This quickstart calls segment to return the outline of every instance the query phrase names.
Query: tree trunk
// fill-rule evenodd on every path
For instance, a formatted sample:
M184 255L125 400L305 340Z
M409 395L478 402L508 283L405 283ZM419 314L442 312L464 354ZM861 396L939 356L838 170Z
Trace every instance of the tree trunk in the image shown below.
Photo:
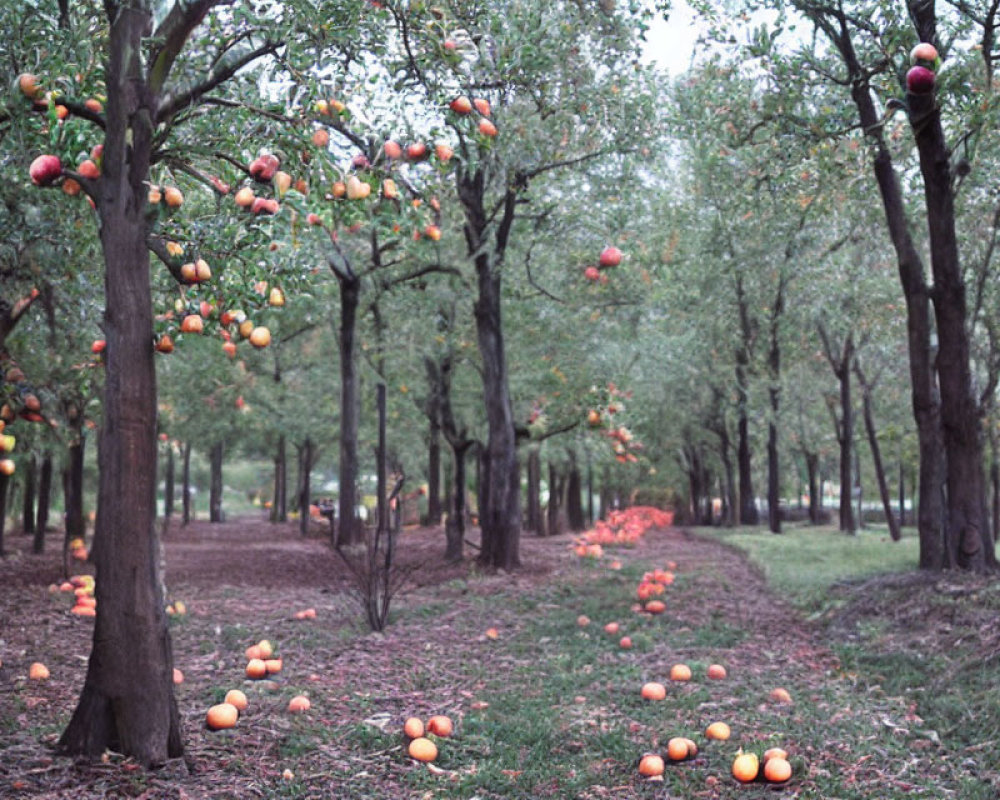
M932 297L938 340L938 353L935 361L939 382L944 449L947 468L947 538L950 560L962 568L980 570L998 567L992 534L986 519L986 497L983 466L982 416L970 363L969 326L965 286L955 228L954 188L950 149L943 132L939 109L934 92L922 95L908 94L907 100L924 183L934 289ZM933 26L933 9L917 11L919 27L921 15L929 14L928 22Z
M299 531L302 536L307 536L309 526L311 498L311 471L313 463L313 444L307 436L300 449L299 458L299 467L297 500L296 504L299 512ZM335 538L336 528L331 518L330 532L331 536L331 545L336 545Z
M123 5L111 22L110 53L106 68L105 140L98 209L105 266L105 308L102 328L106 339L104 409L98 454L100 479L92 560L96 568L96 597L99 610L94 627L93 645L79 702L58 744L63 752L98 757L108 749L135 758L141 765L154 765L183 754L179 715L173 689L171 644L160 581L156 522L156 426L157 412L149 254L146 241L147 184L157 99L145 90L143 57L151 27L151 13Z
M174 449L172 443L167 442L167 454L165 472L164 505L164 515L168 524L174 513L175 509L175 458Z
M602 520L607 520L608 514L612 507L613 503L610 466L606 463L602 472L602 481L600 491L600 513L599 518Z
M184 443L182 458L182 521L185 526L190 522L192 515L191 471L190 466L192 447L191 442L189 441Z
M287 522L287 470L286 437L282 432L278 439L274 461L274 475L273 498L270 518L272 522L279 523ZM308 506L306 510L308 516Z
M908 357L913 414L917 427L920 462L917 519L920 547L919 566L924 569L942 569L948 566L943 534L943 506L940 489L945 478L939 401L934 372L934 357L931 344L930 292L926 282L923 262L913 240L901 187L886 140L880 112L873 100L865 69L860 62L845 28L835 24L832 42L839 52L850 76L851 94L858 111L860 127L865 133L873 153L873 170L879 189L891 241L896 252L898 272L906 303L907 317Z
M38 492L37 519L34 533L33 546L33 552L37 554L44 552L46 531L48 527L51 504L53 468L52 456L50 452L44 452L40 473Z
M595 519L594 496L593 470L589 450L587 453L587 471L586 475L587 487L587 526L589 527L593 525Z
M844 353L838 376L840 383L840 409L841 419L838 431L838 440L840 448L840 503L839 510L841 531L853 533L857 530L853 514L852 493L852 455L854 431L850 373L850 361L853 357L853 338L849 335L845 343Z
M567 475L566 500L567 523L570 530L574 532L582 532L586 527L582 502L582 479L575 455L571 450L570 455L570 467Z
M23 534L28 535L33 534L36 529L36 519L35 512L37 485L38 462L36 453L32 452L29 458L24 460L22 467L23 477L22 520Z
M870 449L872 456L876 479L885 517L892 541L899 541L901 537L901 531L891 508L891 498L878 441L872 405L872 399L873 383L869 382L859 364L855 363L855 373L862 391L863 417Z
M899 499L899 527L901 528L906 524L905 511L905 471L902 456L900 456L899 463L898 493Z
M359 376L357 371L356 334L356 321L361 289L360 280L356 278L347 278L338 274L341 304L341 316L339 330L339 341L341 392L339 462L339 476L340 492L338 506L338 546L355 544L363 540L362 526L358 524L356 513L358 499L357 486L359 466L357 447L359 420Z
M536 444L528 447L527 464L527 529L539 536L544 535L544 524L541 501L541 464L540 453Z
M472 442L466 442L457 446L452 444L452 462L453 466L452 493L450 501L450 508L445 529L446 541L445 561L451 563L460 562L463 557L464 548L467 482L466 475L466 454Z
M68 449L68 463L64 473L65 477L63 484L65 512L65 542L77 538L85 538L86 532L86 523L83 499L83 482L85 447L86 439L78 431Z
M805 460L808 478L809 494L809 515L810 523L814 525L820 525L822 496L822 487L819 478L819 453L803 449L803 456Z
M560 475L554 463L550 462L548 466L549 481L549 497L547 511L546 535L553 536L560 533L560 513L564 480Z
M428 451L428 492L427 525L432 526L440 525L443 511L441 501L441 433L440 406L439 401L433 403L429 420Z
M744 525L756 525L759 520L752 480L752 458L749 437L749 407L748 375L753 343L753 329L750 318L748 301L744 292L742 277L737 275L737 308L740 320L741 340L736 356L737 432L737 464L739 480L739 524Z
M212 445L210 453L210 485L209 508L209 518L211 523L220 523L224 521L222 504L223 500L223 475L224 445L221 441Z
M770 340L768 354L768 365L770 413L768 424L768 488L769 528L772 533L781 533L780 502L780 494L781 488L779 450L778 446L781 385L781 353L780 324L785 306L785 290L787 278L783 269L779 277L774 303L770 315ZM786 261L791 260L792 248L790 243L786 250Z
M513 185L506 189L498 222L493 222L485 207L486 176L480 164L472 173L463 168L457 171L457 188L465 219L464 230L468 252L475 264L478 292L474 307L488 431L486 454L488 484L479 492L485 502L480 508L481 541L480 564L488 568L510 570L520 565L520 494L514 418L510 394L501 313L501 285L502 263L515 213L517 194ZM495 229L492 244L489 240L491 229Z

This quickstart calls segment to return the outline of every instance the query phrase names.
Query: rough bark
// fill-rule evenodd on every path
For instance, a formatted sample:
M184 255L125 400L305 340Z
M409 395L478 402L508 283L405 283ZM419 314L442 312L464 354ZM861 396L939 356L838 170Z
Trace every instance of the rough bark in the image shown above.
M183 753L178 710L173 690L171 645L160 580L156 528L156 376L152 349L153 327L145 212L157 99L148 90L141 58L152 27L149 10L123 6L114 9L106 68L107 96L103 168L97 205L105 267L105 308L102 328L106 339L104 409L98 456L100 477L95 534L91 557L96 570L97 617L85 681L77 706L58 744L63 752L98 757L108 749L130 756L143 765L158 764Z
M354 277L338 274L341 308L338 342L340 361L341 397L340 420L339 464L338 476L340 488L338 503L338 523L337 546L357 544L363 539L363 530L356 516L357 500L357 484L359 467L357 438L358 434L360 407L356 344L356 324L361 288L360 280Z
M444 557L446 562L457 562L462 560L464 549L467 483L466 472L466 458L468 450L471 446L472 442L452 444L452 462L453 466L452 489L449 512L445 529L446 539L446 548Z
M770 532L781 533L780 502L780 488L779 429L778 425L780 408L781 386L781 358L780 321L784 310L786 277L783 272L780 277L770 318L770 338L768 354L768 364L770 415L768 422L768 439L767 443L768 465L768 518Z
M565 485L565 477L561 475L555 463L549 462L548 467L549 498L546 515L547 519L546 533L549 537L561 533L561 512L563 492Z
M223 478L224 444L217 441L212 447L210 453L210 480L209 503L209 520L213 523L220 523L224 521L223 508Z
M297 484L298 488L296 505L299 512L299 531L302 536L308 535L311 499L311 472L313 464L313 444L310 438L306 437L299 450L298 468L299 472ZM330 531L331 537L331 544L335 546L335 534L336 528L333 520L331 519Z
M806 466L809 490L809 506L808 511L810 523L814 525L820 524L821 518L821 511L822 491L819 478L819 453L802 448L802 453Z
M286 438L284 434L280 434L276 446L274 461L274 473L273 498L270 518L272 522L283 523L287 521L287 455Z
M0 558L6 558L5 541L5 529L7 513L7 501L9 492L10 478L7 474L0 473Z
M172 444L168 444L165 470L164 493L164 516L168 523L172 517L175 511L175 456Z
M435 526L441 523L443 511L441 500L441 438L440 401L436 400L429 409L428 452L428 488L427 525Z

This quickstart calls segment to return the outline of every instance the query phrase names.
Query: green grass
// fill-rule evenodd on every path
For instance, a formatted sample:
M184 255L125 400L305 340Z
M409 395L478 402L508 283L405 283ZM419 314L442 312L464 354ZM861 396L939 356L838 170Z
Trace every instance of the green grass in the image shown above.
M885 527L868 527L852 536L843 533L831 526L808 527L786 524L781 535L777 535L761 527L711 528L695 528L695 533L723 542L740 550L760 569L773 589L803 609L814 610L825 603L829 587L838 582L857 581L877 575L915 569L918 562L918 541L913 530L906 530L901 541L892 542Z

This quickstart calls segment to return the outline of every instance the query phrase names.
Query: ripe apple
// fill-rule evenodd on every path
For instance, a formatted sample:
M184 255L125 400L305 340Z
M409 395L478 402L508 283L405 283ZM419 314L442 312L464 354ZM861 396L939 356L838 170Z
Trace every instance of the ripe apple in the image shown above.
M104 144L97 144L91 149L90 154L90 158L99 164L103 157Z
M269 305L276 307L284 306L285 302L285 298L282 290L278 287L273 287L270 291L268 301Z
M487 117L491 116L491 110L490 103L485 98L475 98L472 102L474 107L482 116Z
M584 273L585 279L592 281L598 281L600 278L600 272L598 268L592 265L585 268Z
M383 146L383 150L386 156L391 159L398 159L402 157L402 148L398 143L393 140L387 140Z
M271 336L269 329L264 326L260 326L253 329L248 337L251 344L252 345L257 348L265 348L270 344Z
M918 65L934 67L937 63L939 54L935 46L926 42L921 42L914 47L910 54L910 61L911 65Z
M40 97L43 91L36 76L30 73L24 73L18 76L18 84L21 91L28 99L34 100Z
M442 233L440 228L436 225L431 224L426 226L423 234L433 241L440 241Z
M315 110L319 115L328 116L330 115L330 111L328 102L323 99L317 100L314 106Z
M407 158L412 161L419 161L425 159L428 154L427 146L422 142L415 142L408 145L406 149Z
M106 346L106 341L103 339L98 339L93 342L91 346L91 352L95 354L100 354L105 350Z
M295 181L294 186L295 190L300 194L304 196L308 194L308 183L304 179L300 178Z
M389 200L398 198L398 190L395 181L391 179L384 179L382 183L382 196Z
M198 281L196 265L192 262L183 263L180 269L180 275L183 280L190 283L195 283Z
M183 203L183 195L181 191L175 187L167 187L164 191L164 199L168 207L173 208L179 208Z
M155 349L159 352L166 354L173 352L174 348L174 344L171 338L168 334L163 334L158 341Z
M185 333L201 333L203 330L203 320L201 316L197 314L190 314L185 316L181 325L181 331Z
M444 49L449 52L455 52L457 49L457 43L453 38L448 38L444 40L443 45Z
M67 107L60 104L56 106L55 111L58 120L62 121L66 119L69 115L69 111Z
M49 185L61 175L62 168L60 159L56 156L47 154L36 157L29 167L29 175L34 185L41 186L45 186Z
M84 103L85 108L86 108L93 113L100 114L103 110L103 106L97 99L93 98L88 98Z
M479 121L478 129L481 134L488 137L494 137L498 135L498 130L494 124L488 119L484 118Z
M346 184L342 181L337 181L332 184L331 193L334 198L340 198L345 196L347 189Z
M325 148L329 143L329 134L325 129L319 128L314 131L311 138L312 142L316 147Z
M441 162L446 163L452 158L454 153L452 148L447 143L438 143L435 147L435 154Z
M196 277L197 281L202 282L210 280L212 276L212 273L210 267L204 259L199 258L195 263Z
M62 188L63 192L69 196L75 196L79 194L82 187L77 181L71 178L68 178L63 181Z
M258 157L250 164L249 169L251 177L260 182L270 182L277 171L279 164L277 157L269 153L265 153Z
M307 224L314 226L321 225L322 221L318 214L313 213L309 213L306 218Z
M369 196L371 189L371 185L362 181L353 175L348 178L346 185L346 195L349 200L363 199Z
M249 338L255 327L254 323L250 319L245 319L240 321L238 330L242 338Z
M331 111L337 114L340 114L347 110L346 106L342 101L335 99L329 100L329 106Z
M601 417L600 413L596 409L592 409L588 411L587 419L589 424L595 427L601 425Z
M158 204L162 198L162 194L158 186L152 185L151 184L147 196L148 202L153 205Z
M253 190L249 187L243 187L237 191L234 197L235 202L239 207L248 208L253 204L255 197Z
M229 193L231 187L215 175L208 177L215 190L224 195Z
M183 246L174 241L168 241L165 246L167 252L170 256L175 257L182 255L184 250Z
M281 196L285 194L291 186L292 182L292 177L286 172L278 170L275 174L273 181L279 196Z
M617 266L621 263L623 255L621 251L617 247L611 246L607 246L602 251L599 258L599 263L601 267L613 267Z
M473 109L473 105L471 100L465 95L459 95L450 102L449 106L453 112L462 115L468 115Z
M10 476L14 474L16 470L16 463L11 459L5 458L0 460L0 474L6 476Z
M223 351L231 358L235 357L237 349L235 344L231 341L225 341L222 346Z
M370 165L369 159L363 154L356 154L352 159L351 163L352 169L361 170L367 169Z
M272 215L277 213L279 209L278 201L272 198L255 197L251 206L251 212L255 215L267 214Z
M100 176L100 171L96 164L89 157L80 163L77 168L77 172L82 176L86 178L95 179Z
M906 77L906 84L908 92L917 95L927 94L933 91L935 83L935 73L931 70L922 66L913 66L908 71Z

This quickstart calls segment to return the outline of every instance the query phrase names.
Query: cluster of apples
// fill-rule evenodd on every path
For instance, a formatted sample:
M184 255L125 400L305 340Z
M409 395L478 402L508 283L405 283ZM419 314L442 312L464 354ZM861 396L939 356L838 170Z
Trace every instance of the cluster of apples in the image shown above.
M940 64L940 58L937 50L931 43L921 42L914 47L910 54L910 62L911 66L906 75L906 86L908 92L917 95L927 94L934 90L936 79L936 71Z
M449 738L453 735L454 727L452 720L446 715L434 715L429 718L426 724L418 717L411 717L406 720L403 727L403 732L409 740L407 751L411 758L423 762L432 762L438 757L438 748L436 741Z
M0 419L0 454L4 454L0 459L0 475L9 476L14 474L16 470L16 464L14 460L7 455L13 452L16 446L16 437L9 434L3 433L7 423L2 419Z
M498 136L498 129L491 119L492 111L489 101L484 98L470 98L465 95L459 95L450 101L449 108L456 114L463 117L470 116L474 110L479 114L477 129L482 136L492 138Z
M73 615L85 617L96 617L95 578L89 574L72 575L68 580L58 585L51 584L48 591L72 594L74 603L70 610ZM73 539L69 544L70 550L74 557L82 560L86 560L86 548L82 539Z
M579 536L574 542L573 546L577 555L595 557L594 552L600 554L600 550L587 549L596 546L633 546L649 529L670 527L674 513L648 506L632 506L625 509L615 509L608 513L606 520L598 520L593 527Z
M619 266L623 258L623 252L618 248L609 244L600 253L597 266L589 265L584 269L584 278L589 281L604 284L608 283L608 275L603 270Z

